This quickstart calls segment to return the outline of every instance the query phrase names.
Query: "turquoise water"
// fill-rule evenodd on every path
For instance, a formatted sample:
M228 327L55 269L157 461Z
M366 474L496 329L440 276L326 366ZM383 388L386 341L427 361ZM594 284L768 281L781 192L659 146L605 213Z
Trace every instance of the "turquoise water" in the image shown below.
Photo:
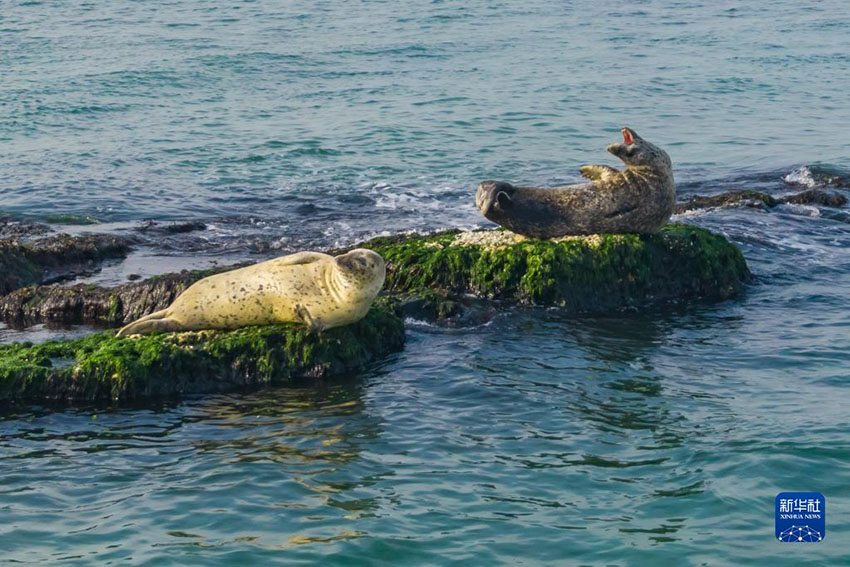
M713 210L676 218L724 233L741 247L757 280L738 301L600 318L570 318L549 309L517 309L476 328L444 329L409 321L407 349L363 374L323 383L127 408L4 408L0 425L0 563L68 565L293 565L827 565L850 564L850 425L847 382L850 345L850 217L847 210L785 205L773 210ZM751 187L778 194L802 187L849 185L850 12L842 1L741 5L725 2L291 3L117 2L15 2L0 8L0 213L39 219L58 212L95 217L110 231L145 218L204 220L211 228L151 243L145 254L172 258L265 257L304 247L318 248L400 230L487 226L472 204L474 186L486 177L541 185L575 181L581 163L614 163L603 150L625 123L671 153L681 194ZM781 545L773 537L773 497L785 490L821 491L828 498L827 537L820 545Z

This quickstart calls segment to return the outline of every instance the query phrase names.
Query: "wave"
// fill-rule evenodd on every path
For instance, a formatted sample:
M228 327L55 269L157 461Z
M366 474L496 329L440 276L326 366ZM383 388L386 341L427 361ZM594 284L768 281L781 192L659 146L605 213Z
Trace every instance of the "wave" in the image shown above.
M845 188L850 188L850 173L833 166L825 165L804 165L794 170L783 177L783 180L786 184L808 188L820 188L824 187Z

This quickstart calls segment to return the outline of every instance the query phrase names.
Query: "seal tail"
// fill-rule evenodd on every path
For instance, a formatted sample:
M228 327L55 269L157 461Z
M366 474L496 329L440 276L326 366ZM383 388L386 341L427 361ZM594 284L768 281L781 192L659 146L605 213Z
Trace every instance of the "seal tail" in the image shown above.
M139 319L121 328L115 336L124 337L134 334L149 334L155 332L165 332L181 330L180 324L176 321L166 316L167 310L164 309L153 313Z

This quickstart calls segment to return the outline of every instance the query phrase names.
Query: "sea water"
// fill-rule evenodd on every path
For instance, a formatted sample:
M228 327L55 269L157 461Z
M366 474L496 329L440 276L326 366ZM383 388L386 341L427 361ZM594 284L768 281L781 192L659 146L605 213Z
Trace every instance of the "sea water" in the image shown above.
M0 563L66 565L728 565L850 564L850 385L850 217L846 209L785 204L772 210L741 208L691 213L674 218L722 233L740 246L756 278L741 297L724 303L588 318L568 317L556 310L516 309L476 328L444 329L409 321L406 349L361 374L303 386L132 407L6 408L0 422ZM671 153L680 195L753 188L777 195L812 186L841 191L850 184L850 10L844 1L747 3L727 2L223 2L4 1L0 13L0 214L38 221L60 214L101 221L85 229L123 232L143 220L202 220L207 230L150 241L143 253L167 266L228 260L257 260L300 249L346 245L380 233L489 225L473 207L474 186L487 177L540 186L577 182L580 164L618 164L604 149L626 124ZM773 538L774 496L783 491L820 491L828 498L827 538L819 544L782 545Z

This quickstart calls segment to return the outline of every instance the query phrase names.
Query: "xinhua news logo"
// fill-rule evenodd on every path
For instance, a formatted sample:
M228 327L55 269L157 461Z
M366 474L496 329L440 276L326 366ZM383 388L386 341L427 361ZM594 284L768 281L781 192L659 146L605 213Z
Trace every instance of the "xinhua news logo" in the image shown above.
M785 543L816 543L822 541L826 534L826 501L822 493L816 492L782 492L775 497L775 534L778 541Z

